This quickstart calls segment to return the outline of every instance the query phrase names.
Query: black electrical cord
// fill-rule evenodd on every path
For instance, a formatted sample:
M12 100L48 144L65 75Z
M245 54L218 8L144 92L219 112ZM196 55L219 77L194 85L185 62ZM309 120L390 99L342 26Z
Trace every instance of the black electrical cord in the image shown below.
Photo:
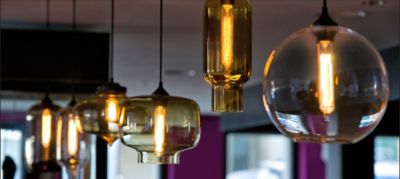
M114 18L115 14L114 9L115 4L114 0L112 0L111 3L111 25L110 36L109 41L110 39L109 46L110 44L109 55L110 53L109 60L109 79L110 83L113 83L114 79L113 78L113 69L114 57L113 53L114 49Z
M72 59L71 72L72 70L72 97L74 100L75 96L75 87L76 79L77 77L75 68L76 64L77 52L78 51L77 48L78 43L77 42L76 23L76 0L73 0L72 3L72 35L73 43L72 41L73 46Z
M161 87L162 85L162 79L163 61L163 47L162 49L163 41L163 0L160 0L160 19L159 38L160 38L159 41L159 81Z

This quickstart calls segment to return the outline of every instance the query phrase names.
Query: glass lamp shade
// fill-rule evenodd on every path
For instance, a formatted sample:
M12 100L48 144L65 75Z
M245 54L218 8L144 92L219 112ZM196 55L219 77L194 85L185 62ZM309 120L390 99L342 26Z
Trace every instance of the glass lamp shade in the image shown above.
M216 112L241 112L243 109L242 101L243 85L250 77L251 71L251 56L252 50L251 46L252 40L252 11L250 2L247 0L206 0L204 15L204 36L203 41L204 47L204 64L203 69L206 81L212 86L212 110Z
M29 171L34 177L49 176L48 178L55 178L59 177L59 172L61 171L61 167L57 164L56 153L56 130L57 124L56 117L57 111L61 108L58 106L53 104L49 97L47 95L40 103L35 105L30 108L27 114L26 128L26 132L27 136L25 142L25 156Z
M149 96L141 96L129 98L124 102L120 122L120 137L123 144L128 146L137 150L139 155L138 163L179 164L179 155L182 151L187 150L196 146L200 138L200 114L198 105L193 101L189 99L179 97L155 95Z
M117 84L113 83L114 84L107 84L99 88L97 94L93 97L82 101L77 104L74 108L74 112L75 116L79 122L77 123L78 128L82 130L83 132L97 135L106 141L110 145L116 140L118 139L118 122L120 114L122 102L126 97L126 88L122 87Z
M79 122L74 116L73 111L74 101L72 101L67 107L60 110L58 114L57 123L57 159L66 167L68 174L69 178L80 178L82 175L82 167L87 160L89 156L89 138L87 134L81 133L78 128Z
M387 74L383 60L377 50L364 37L348 28L337 26L311 26L294 33L285 39L270 55L266 63L263 82L263 98L265 107L273 123L282 133L299 142L333 143L354 143L359 141L369 134L378 125L385 111L388 99L389 90Z

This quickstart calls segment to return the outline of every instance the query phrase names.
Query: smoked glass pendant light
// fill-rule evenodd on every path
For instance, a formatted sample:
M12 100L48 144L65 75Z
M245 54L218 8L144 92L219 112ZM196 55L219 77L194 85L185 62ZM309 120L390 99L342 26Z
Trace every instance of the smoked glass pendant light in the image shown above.
M181 97L171 96L164 90L162 83L162 45L163 23L162 19L163 9L163 2L160 0L160 80L158 89L152 95L131 97L124 102L122 108L120 124L120 137L123 144L135 149L138 151L138 163L145 163L170 164L179 164L179 155L182 151L190 149L197 145L200 137L200 113L198 105L195 101Z
M126 98L126 88L114 82L113 77L113 47L114 25L114 0L111 0L111 23L110 46L110 56L109 73L110 77L108 82L101 86L97 88L96 96L82 101L78 103L74 109L75 113L79 120L82 130L86 133L96 134L103 139L110 145L118 138L118 122L120 114L121 106L122 101Z
M50 179L60 178L61 166L58 165L56 157L56 122L56 113L61 108L53 103L47 93L44 99L40 103L33 106L28 111L26 119L27 119L26 127L27 131L26 130L27 135L25 143L25 154L26 160L28 164L28 169L31 174L33 178L41 178L46 176Z
M68 106L62 109L58 112L57 119L57 158L59 162L65 166L67 173L69 179L77 179L83 177L83 171L82 169L89 156L88 151L89 153L89 139L88 135L80 132L78 126L80 124L78 120L74 117L73 108L76 104L75 97L73 94L71 102L68 105ZM74 68L76 59L76 45L77 41L76 28L76 0L73 0L72 10L73 22L73 35L74 47L72 63L73 63L72 68ZM75 76L74 69L72 69L73 73L73 77L75 81ZM74 93L75 87L73 83L72 93Z
M340 26L329 17L325 0L321 16L314 24L290 35L271 53L266 63L264 74L263 87L264 94L263 98L265 107L274 124L282 133L299 142L333 143L355 143L367 136L379 123L385 111L388 99L389 91L387 72L382 58L379 53L367 39L351 29Z
M204 36L203 40L204 56L204 64L203 68L206 80L212 87L212 111L219 112L240 112L243 110L242 97L244 83L250 78L251 71L252 35L252 9L249 0L206 0L204 14Z
M27 165L27 177L32 178L61 179L61 167L58 163L56 157L56 114L60 107L55 104L54 105L47 92L41 102L33 106L28 110L26 118L26 128L25 151L25 157ZM48 35L50 31L50 0L46 0L46 31ZM47 57L49 54L49 41L47 41L45 48Z
M60 110L57 116L57 157L60 162L65 166L68 174L68 179L74 179L81 178L83 172L82 167L88 159L89 153L89 141L88 135L80 132L78 127L79 123L75 117L74 119L73 108L76 105L75 98L73 98L67 107Z

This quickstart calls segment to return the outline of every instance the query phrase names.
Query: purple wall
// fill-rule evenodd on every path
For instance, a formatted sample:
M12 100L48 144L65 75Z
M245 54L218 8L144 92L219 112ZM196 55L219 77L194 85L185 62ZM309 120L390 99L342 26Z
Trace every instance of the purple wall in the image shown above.
M222 179L224 172L224 138L223 134L220 130L219 123L220 125L219 117L211 116L201 116L201 138L199 143L196 148L186 151L181 154L180 163L179 165L168 165L168 179Z
M298 145L298 170L299 175L298 179L324 179L325 177L325 167L324 163L321 159L321 146L320 144L300 143Z

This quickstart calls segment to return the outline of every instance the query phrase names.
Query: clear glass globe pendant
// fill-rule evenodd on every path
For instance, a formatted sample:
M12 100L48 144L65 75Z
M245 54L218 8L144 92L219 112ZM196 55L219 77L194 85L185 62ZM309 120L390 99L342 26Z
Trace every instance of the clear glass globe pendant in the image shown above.
M322 15L313 25L296 32L287 37L270 55L265 65L263 84L263 97L264 105L274 125L284 134L297 142L338 143L354 143L359 141L369 134L378 125L385 111L388 99L389 90L387 72L382 58L379 53L366 38L350 29L338 25L329 17L326 6L324 6Z
M58 112L57 125L57 159L64 165L66 169L68 174L68 178L72 179L79 178L83 178L83 166L88 159L89 155L89 135L82 133L81 128L80 121L74 117L73 108L76 104L74 97L69 105Z

